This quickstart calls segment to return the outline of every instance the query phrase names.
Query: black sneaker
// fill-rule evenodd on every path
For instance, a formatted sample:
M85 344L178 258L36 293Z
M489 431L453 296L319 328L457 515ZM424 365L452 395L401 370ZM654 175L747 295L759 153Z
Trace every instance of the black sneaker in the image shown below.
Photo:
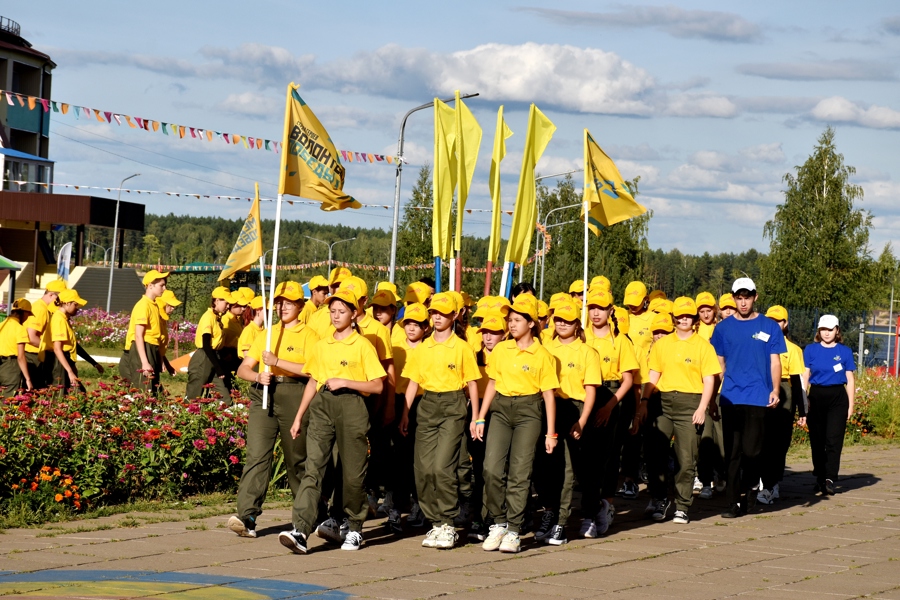
M835 495L835 488L833 480L829 479L826 479L824 485L824 495Z
M666 520L668 511L671 506L671 502L667 499L661 499L656 502L656 507L652 514L652 518L654 521L661 522Z
M745 498L745 502L740 505L744 513L754 512L756 507L758 490L755 487L747 492Z
M637 498L639 492L639 488L636 482L632 481L625 481L623 484L623 492L622 496L627 499L632 499Z
M549 535L544 539L545 543L558 546L567 543L567 539L566 537L564 528L560 525L554 525L551 530Z
M256 525L254 517L249 517L242 519L236 516L231 516L228 521L227 526L229 529L241 537L256 538L257 536L255 529Z
M554 512L550 510L544 510L542 517L541 522L534 534L535 541L543 542L550 534L556 520L556 516Z
M284 546L296 554L307 554L307 545L306 536L295 530L292 531L284 531L279 534L279 542Z
M488 529L484 522L479 519L477 519L472 522L467 536L469 540L483 542L486 538Z
M385 524L391 533L398 535L402 535L403 531L402 526L400 512L393 508L390 508L388 512L388 518Z
M615 496L618 497L625 497L626 490L626 486L627 482L623 482L622 486L615 492Z
M721 514L722 518L731 519L739 517L742 513L741 508L739 504L732 504L727 511Z
M534 524L534 519L533 514L531 510L526 510L523 521L519 533L520 537L533 530Z

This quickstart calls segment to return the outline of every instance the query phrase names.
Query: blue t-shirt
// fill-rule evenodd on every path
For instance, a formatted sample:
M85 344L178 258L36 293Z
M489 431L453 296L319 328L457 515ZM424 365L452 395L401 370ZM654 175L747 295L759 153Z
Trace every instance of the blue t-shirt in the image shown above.
M771 368L771 355L786 353L787 349L783 334L778 324L773 320L760 315L751 320L742 320L732 317L726 318L716 326L710 341L719 356L725 359L725 370L723 383L720 395L723 404L733 404L759 406L767 406L773 383Z
M824 386L847 384L846 371L855 371L856 367L852 352L847 346L839 343L831 348L826 348L820 343L808 344L804 349L804 361L810 372L810 384Z

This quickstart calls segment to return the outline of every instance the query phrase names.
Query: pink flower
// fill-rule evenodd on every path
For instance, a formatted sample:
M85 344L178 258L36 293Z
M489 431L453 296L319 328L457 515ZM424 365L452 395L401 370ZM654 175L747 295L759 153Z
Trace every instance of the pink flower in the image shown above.
M64 431L60 431L58 434L59 437L64 439L68 439L70 438L70 434L68 432Z
M238 464L239 460L236 456L230 454L229 459L232 464Z
M200 405L196 403L192 403L188 406L187 411L192 414L200 414L201 410Z
M206 441L197 439L199 440L193 440L193 444L196 449L201 451L206 449Z

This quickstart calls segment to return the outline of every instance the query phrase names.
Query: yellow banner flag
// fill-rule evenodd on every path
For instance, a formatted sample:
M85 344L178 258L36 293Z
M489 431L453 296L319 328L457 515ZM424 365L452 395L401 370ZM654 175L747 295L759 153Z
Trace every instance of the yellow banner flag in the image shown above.
M583 201L588 207L588 227L595 235L599 235L601 230L612 225L646 213L647 209L635 201L615 164L593 139L586 128L584 134L584 182ZM584 220L584 206L580 218Z
M462 222L469 189L473 176L483 134L482 129L472 113L460 98L459 89L455 91L456 112L456 121L455 125L457 145L457 179L458 183L457 196L457 213L454 248L458 253L461 248Z
M491 230L487 261L494 263L498 262L501 239L501 220L502 214L500 176L500 164L506 153L506 139L514 135L506 124L503 115L503 105L500 105L498 112L489 179L489 184L492 202L492 211Z
M527 260L537 217L536 187L534 169L557 128L535 105L531 104L525 144L511 232L506 251L505 261L523 265Z
M361 204L342 191L346 174L340 156L327 132L309 107L298 94L296 84L292 83L287 88L281 170L278 192L321 202L321 209L327 211L339 210L347 208L360 208Z
M218 279L218 282L228 278L238 271L247 270L252 264L256 263L263 254L260 213L259 208L259 188L257 183L255 188L256 192L251 208L236 242L223 270Z
M457 164L455 154L456 140L455 111L436 97L434 103L434 160L433 183L433 220L432 224L433 244L433 256L445 259L450 258L451 248L450 225L453 193L457 183Z

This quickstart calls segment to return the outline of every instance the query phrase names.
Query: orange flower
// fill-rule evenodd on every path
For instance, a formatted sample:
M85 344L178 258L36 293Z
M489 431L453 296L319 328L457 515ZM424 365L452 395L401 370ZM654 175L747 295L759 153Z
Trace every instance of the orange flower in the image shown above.
M65 485L72 485L73 481L71 478L66 478L64 481Z
M12 487L13 490L15 490L19 489L19 485L17 484L13 484Z
M60 502L64 499L63 498L62 494L56 494L55 496L55 500L56 502Z
M40 470L45 473L49 472L51 470L49 466L42 466Z
M72 492L68 490L67 489L64 493L64 496L67 498L72 497Z
M37 490L38 488L38 484L35 482L33 482L30 487L31 491L33 492Z
M75 492L74 497L76 501L80 499L81 498L80 494L76 493Z
M81 504L78 500L74 501L74 505L76 509L80 509L81 508Z

